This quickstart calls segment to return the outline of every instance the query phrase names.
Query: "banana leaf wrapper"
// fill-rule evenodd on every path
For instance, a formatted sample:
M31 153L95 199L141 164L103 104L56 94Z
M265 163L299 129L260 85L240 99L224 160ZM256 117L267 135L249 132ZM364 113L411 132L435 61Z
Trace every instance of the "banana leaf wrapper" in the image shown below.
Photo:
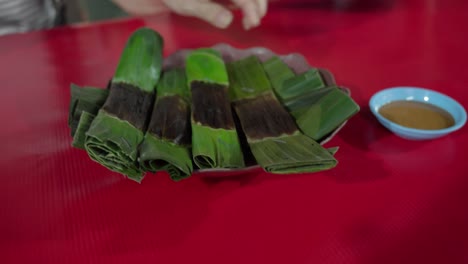
M221 168L242 168L245 166L244 159L235 125L229 100L228 91L229 80L224 62L217 51L210 49L198 49L189 54L186 60L186 69L187 81L190 88L192 101L191 106L192 150L192 154L194 162L198 168L202 169Z
M326 87L318 69L311 69L304 73L294 76L288 66L278 58L274 57L263 64L265 71L272 82L276 94L282 103L294 118L299 129L306 135L317 141L320 141L331 133L343 123L354 115L359 111L359 107L350 96L344 93L336 86Z
M104 103L108 95L108 90L99 88L84 86L86 87L81 87L71 83L70 92L71 90L71 97L69 111L68 122L71 132L71 136L74 137L80 121L82 113L86 112L94 116L95 116ZM84 120L88 120L89 116L82 119Z
M294 104L294 102L290 102L291 108L290 106L291 113L295 118L298 126L304 134L318 141L324 138L331 133L344 122L359 112L359 106L347 95L337 87L328 87L323 90L315 93L317 96L309 96L309 98L303 98L300 104ZM308 106L301 106L306 102Z
M150 113L153 107L155 88L161 73L163 39L157 32L147 28L142 28L134 32L130 37L122 54L115 74L110 85L110 91L105 103L92 122L86 134L85 148L91 159L101 164L110 170L118 172L137 182L141 182L144 176L144 171L140 168L138 160L138 147L144 139Z
M227 64L230 81L230 96L251 150L258 164L267 172L283 174L288 173L315 172L329 169L335 167L337 162L333 155L314 140L302 134L297 127L292 117L276 97L266 74L257 57L252 56L245 59Z
M274 56L263 63L263 67L271 83L273 90L280 100L283 103L296 98L299 98L313 90L324 88L326 84L317 68L312 68L305 72L297 75L290 69L288 65L281 60L278 56Z
M262 65L268 77L272 87L275 92L282 90L282 85L284 81L293 78L296 74L277 56L272 56L271 58L262 63Z
M95 116L95 115L88 112L82 112L72 141L72 146L76 148L82 149L85 150L86 134L90 127L93 120L94 120Z
M157 95L150 121L144 140L140 147L140 157L139 159L141 166L144 170L154 172L163 170L167 171L172 180L177 181L187 178L192 174L193 169L190 145L191 140L190 117L190 96L185 74L184 70L176 69L164 72L157 86Z

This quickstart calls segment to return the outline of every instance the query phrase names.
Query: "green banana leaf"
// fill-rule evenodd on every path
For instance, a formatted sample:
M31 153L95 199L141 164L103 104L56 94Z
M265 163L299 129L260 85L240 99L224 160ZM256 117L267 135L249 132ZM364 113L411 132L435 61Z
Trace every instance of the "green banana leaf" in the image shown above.
M85 148L91 159L99 163L109 169L120 173L139 183L144 177L143 172L139 166L137 159L138 155L137 148L143 140L144 136L143 132L132 125L128 122L112 116L101 110L94 119L89 129L86 134Z
M71 98L70 103L68 120L68 124L71 130L71 135L74 136L79 124L82 113L86 112L94 116L95 116L104 103L108 95L108 90L99 88L91 87L81 87L71 83L70 91L71 89Z
M329 87L329 91L321 94L315 98L309 101L309 105L306 109L296 108L290 108L293 115L296 119L297 124L303 133L316 140L321 140L332 132L344 122L359 112L359 106L347 95L337 87Z
M275 96L268 78L258 58L252 56L227 64L230 84L230 96L251 150L257 162L265 171L273 173L284 173L317 172L335 167L337 162L333 155L314 140L302 134L297 127L292 117Z
M262 65L268 77L272 87L275 92L281 89L284 81L294 77L295 73L277 56L272 56L271 58L265 61Z
M192 160L190 146L190 96L184 71L185 70L175 69L164 72L157 86L157 97L154 106L150 122L143 142L140 147L140 156L139 161L143 170L154 172L163 170L167 171L173 180L178 181L189 177L193 170Z
M278 56L272 56L269 60L265 61L262 65L271 83L271 85L274 91L282 103L286 102L302 96L312 90L323 88L326 86L318 68L312 68L305 72L297 75L290 69L288 65L281 60Z
M325 88L325 84L322 78L318 69L314 68L303 73L290 78L285 80L277 89L274 88L275 92L278 96L282 102L287 103L294 100L299 100L306 95L312 91L321 89Z
M86 136L86 132L88 131L91 124L95 117L96 116L88 112L82 112L82 113L75 132L76 132L73 137L72 146L81 149L85 149Z
M337 163L333 156L336 152L335 148L330 150L324 149L321 145L298 132L292 135L287 135L274 138L266 138L262 140L249 142L251 149L255 156L257 161L267 172L279 174L313 172L317 172L333 168Z
M109 169L120 173L135 181L141 182L145 174L138 162L138 147L144 139L144 136L154 100L154 91L160 77L162 65L163 38L155 31L148 28L142 28L135 31L129 38L121 56L116 72L110 86L110 91L105 103L91 124L86 134L85 148L91 158Z
M192 154L194 162L200 169L221 168L241 168L245 166L244 160L233 118L228 93L228 87L229 81L224 62L217 51L210 49L199 49L191 52L186 59L186 74L191 93L192 103L191 107L192 111L191 117L192 137Z
M331 133L343 123L354 115L359 111L359 106L355 103L351 97L344 93L337 87L326 87L318 69L311 69L304 73L295 76L291 76L292 72L287 65L278 58L274 57L263 64L264 69L272 82L275 93L289 112L294 118L299 129L306 135L317 141L320 141Z

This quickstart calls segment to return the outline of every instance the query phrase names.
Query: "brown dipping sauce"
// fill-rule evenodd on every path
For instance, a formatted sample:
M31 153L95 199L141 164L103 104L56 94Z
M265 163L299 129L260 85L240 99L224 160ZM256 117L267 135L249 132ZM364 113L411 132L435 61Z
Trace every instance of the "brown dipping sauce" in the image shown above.
M400 101L395 101L382 106L378 111L384 117L400 125L411 128L431 130L443 129L454 125L455 122L451 114L439 107L426 103L414 101L407 101L404 100Z

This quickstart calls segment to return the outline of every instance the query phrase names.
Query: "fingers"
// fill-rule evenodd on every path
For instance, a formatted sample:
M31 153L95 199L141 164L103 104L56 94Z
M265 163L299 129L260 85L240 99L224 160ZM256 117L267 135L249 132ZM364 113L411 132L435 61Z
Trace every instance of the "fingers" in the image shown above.
M260 23L261 17L259 12L259 8L254 1L246 1L246 2L242 8L244 14L243 21L243 25L246 30L258 26Z
M261 17L265 16L267 12L268 6L268 0L256 0L259 7Z
M111 0L114 2L130 14L137 15L147 15L157 13L169 9L179 14L183 15L196 17L205 21L219 28L225 28L229 26L233 19L233 14L225 6L210 0L132 0ZM242 10L243 14L243 25L246 30L258 26L261 20L267 11L268 0L230 0L233 4Z
M261 20L267 11L268 0L232 0L232 2L238 6L242 11L244 15L243 21L243 25L246 30L259 25Z
M228 27L231 23L233 19L233 14L227 9L221 5L210 1L181 1L169 0L165 1L166 5L175 12L181 15L196 17L209 23L219 28L224 28Z

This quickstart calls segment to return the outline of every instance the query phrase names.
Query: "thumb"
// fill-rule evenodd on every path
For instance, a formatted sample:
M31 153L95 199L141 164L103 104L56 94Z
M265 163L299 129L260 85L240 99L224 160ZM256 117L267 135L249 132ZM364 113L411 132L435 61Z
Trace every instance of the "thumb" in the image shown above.
M190 16L198 18L207 22L219 28L224 28L228 27L231 23L233 19L233 14L227 9L221 5L210 1L187 1L182 5L178 5L171 8L173 11L181 15ZM166 2L171 2L170 0Z

